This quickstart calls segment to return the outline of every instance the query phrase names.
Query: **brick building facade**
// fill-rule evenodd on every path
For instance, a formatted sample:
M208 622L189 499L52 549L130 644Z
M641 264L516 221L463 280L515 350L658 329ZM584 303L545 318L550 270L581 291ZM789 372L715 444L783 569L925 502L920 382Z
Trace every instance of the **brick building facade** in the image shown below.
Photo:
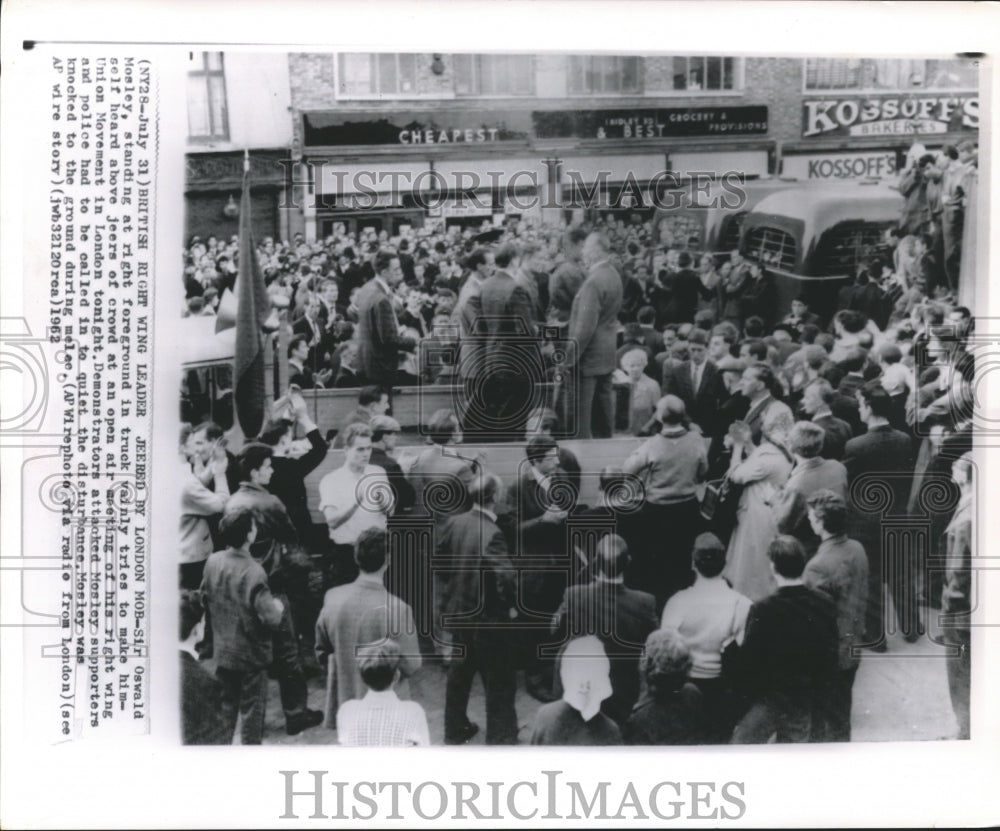
M270 232L287 238L300 230L309 240L327 234L335 222L395 231L403 224L472 223L513 214L567 218L581 193L604 197L604 205L635 212L631 183L645 190L666 170L680 177L696 172L822 179L894 178L916 135L928 149L978 136L977 73L971 61L762 58L751 57L292 53L268 56L268 70L242 63L240 72L255 71L252 84L230 71L236 59L226 54L224 93L231 118L240 107L255 114L210 147L192 138L192 157L223 154L248 145L284 176L265 177L269 194L259 216ZM215 186L189 162L189 220L228 231L220 217L231 182ZM269 110L260 118L260 100ZM292 164L273 164L281 156ZM252 105L235 100L248 95Z

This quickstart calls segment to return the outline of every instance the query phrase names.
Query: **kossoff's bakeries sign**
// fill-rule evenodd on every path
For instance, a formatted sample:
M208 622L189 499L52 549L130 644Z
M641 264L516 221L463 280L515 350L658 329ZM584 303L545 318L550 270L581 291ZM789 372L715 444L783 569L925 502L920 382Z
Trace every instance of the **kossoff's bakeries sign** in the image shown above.
M390 145L394 146L451 145L478 145L516 141L525 142L530 138L532 130L531 112L526 111L463 111L358 113L320 112L303 114L303 135L305 147Z
M803 137L832 136L911 136L915 134L927 134L974 131L979 128L979 100L977 95L915 95L873 98L853 97L840 97L806 100L803 105Z

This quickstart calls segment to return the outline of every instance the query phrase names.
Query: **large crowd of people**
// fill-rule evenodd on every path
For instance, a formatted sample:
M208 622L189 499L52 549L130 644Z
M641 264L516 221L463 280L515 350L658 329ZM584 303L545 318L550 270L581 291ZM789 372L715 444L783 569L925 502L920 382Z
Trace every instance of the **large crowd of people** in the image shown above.
M528 692L543 703L529 737L534 744L681 744L851 740L852 686L861 655L927 636L930 610L968 611L973 381L972 314L957 303L964 177L974 174L974 146L919 156L900 181L907 208L882 245L860 254L856 278L839 293L836 309L810 308L805 294L780 310L768 265L735 251L720 255L661 243L653 225L608 218L566 230L519 223L477 230L335 233L319 243L262 241L258 253L269 291L288 309L291 382L260 434L233 448L211 420L186 425L182 434L181 612L185 741L231 743L239 716L242 743L261 743L267 678L276 679L289 735L327 723L342 744L464 744L480 730L466 715L475 676L485 685L487 744L518 743L515 699L521 670ZM237 242L194 238L184 256L188 314L212 314L236 276ZM447 384L465 391L458 408L433 413L417 453L400 454L401 425L391 415L393 387ZM968 737L968 629L951 628L949 680L960 736ZM408 680L436 665L447 671L443 736L429 735L424 708L440 703L410 700ZM359 402L334 424L314 424L300 390L356 386ZM616 463L593 470L566 445L566 439L608 439L637 436ZM490 446L503 441L523 444L521 474L507 482L490 469ZM893 542L884 517L918 516L927 544ZM326 713L308 707L306 677L315 660L327 678ZM344 461L309 489L304 479L326 460L333 442ZM526 410L533 385L553 386L552 408ZM580 504L584 471L600 479L598 504ZM927 566L934 556L949 563L943 575ZM598 533L579 533L583 516Z

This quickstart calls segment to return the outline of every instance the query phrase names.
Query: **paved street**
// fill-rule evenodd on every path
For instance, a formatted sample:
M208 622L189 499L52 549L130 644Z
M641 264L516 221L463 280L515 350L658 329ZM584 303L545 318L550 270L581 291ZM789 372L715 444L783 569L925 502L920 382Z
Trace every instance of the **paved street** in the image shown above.
M865 652L855 681L852 719L853 741L931 741L954 737L956 727L950 704L942 648L925 636L913 644L906 643L899 634L889 639L889 651L881 654ZM441 744L443 739L443 708L445 693L445 670L439 662L425 665L411 682L412 697L423 705L427 713L432 743ZM264 744L336 744L336 732L319 726L292 738L285 734L276 682L271 681ZM525 692L522 674L516 701L521 743L528 744L535 715L541 704ZM481 727L485 728L485 701L481 684L477 679L470 702L469 717ZM322 710L325 694L319 676L309 679L310 707ZM484 732L482 728L469 744L484 745ZM938 630L933 610L930 621L932 637Z

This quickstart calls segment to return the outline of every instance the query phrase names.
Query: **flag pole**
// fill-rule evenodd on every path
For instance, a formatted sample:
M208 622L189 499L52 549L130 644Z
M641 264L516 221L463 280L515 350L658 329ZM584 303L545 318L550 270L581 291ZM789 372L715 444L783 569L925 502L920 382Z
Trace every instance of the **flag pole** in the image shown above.
M236 336L234 355L234 404L236 416L245 435L258 435L264 420L267 396L266 367L270 343L263 330L270 304L256 252L252 226L251 190L248 147L244 153L244 170L239 219L239 266L236 284L237 303Z
M277 396L274 374L275 366L275 356L274 352L277 338L272 335L265 335L263 340L264 380L265 422L271 409L270 405ZM249 148L245 146L243 161L244 182L248 180L250 169Z

